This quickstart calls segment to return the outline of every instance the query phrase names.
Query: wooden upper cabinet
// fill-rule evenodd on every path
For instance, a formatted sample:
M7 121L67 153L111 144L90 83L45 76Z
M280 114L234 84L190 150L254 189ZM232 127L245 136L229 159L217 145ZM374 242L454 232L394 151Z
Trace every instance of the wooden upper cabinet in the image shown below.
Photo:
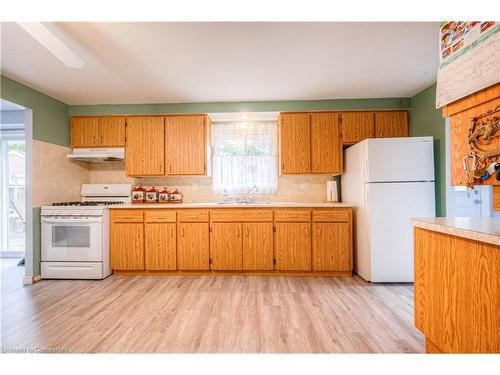
M281 113L279 123L279 144L280 166L280 174L291 174L310 173L311 169L310 163L311 153L310 145L311 125L311 115L308 113Z
M71 118L71 144L73 148L84 147L95 147L99 146L99 132L98 117L83 117L81 118Z
M375 135L377 138L400 137L409 137L409 116L408 112L404 111L385 111L383 112L375 112Z
M74 148L85 147L121 147L125 146L125 117L109 116L101 116L99 117L76 117L71 119L71 131L72 147Z
M141 116L139 117L131 117L127 119L127 125L126 132L127 136L126 147L126 171L128 176L144 176L165 175L165 149L164 145L165 137L164 121L163 117L153 117Z
M111 116L109 117L101 117L98 119L99 141L99 146L106 147L121 147L125 146L125 117L117 117Z
M352 112L338 113L339 119L341 126L341 138L343 143L352 144L357 143L367 138L375 138L374 116L374 112L359 112Z
M311 113L311 173L325 173L338 174L342 173L342 152L341 145L340 128L337 114L332 112Z
M209 141L208 135L210 124L208 116L204 115L181 115L177 116L165 116L165 129L166 145L165 149L166 159L166 173L169 175L203 175L207 174L207 146Z

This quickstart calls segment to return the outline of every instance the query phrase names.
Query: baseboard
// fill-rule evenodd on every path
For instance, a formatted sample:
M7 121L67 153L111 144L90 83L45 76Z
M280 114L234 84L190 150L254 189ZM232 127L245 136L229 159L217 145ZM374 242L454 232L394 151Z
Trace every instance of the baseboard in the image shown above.
M41 280L41 276L39 275L37 276L24 276L23 279L23 285L30 285L37 282Z
M211 270L205 271L148 271L144 270L130 271L123 271L115 270L112 272L116 275L126 276L139 275L177 276L185 275L186 276L219 275L229 275L252 276L296 276L319 277L325 276L326 277L352 277L352 271L279 271L275 270L271 271L215 271Z

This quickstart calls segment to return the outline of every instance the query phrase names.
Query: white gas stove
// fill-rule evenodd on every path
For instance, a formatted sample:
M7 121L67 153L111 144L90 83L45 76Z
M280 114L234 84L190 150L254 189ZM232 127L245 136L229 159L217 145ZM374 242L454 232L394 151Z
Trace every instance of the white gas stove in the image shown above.
M55 203L41 208L41 277L48 279L103 279L111 274L109 247L109 206L127 203L131 203L131 184L83 184L81 190L82 201Z

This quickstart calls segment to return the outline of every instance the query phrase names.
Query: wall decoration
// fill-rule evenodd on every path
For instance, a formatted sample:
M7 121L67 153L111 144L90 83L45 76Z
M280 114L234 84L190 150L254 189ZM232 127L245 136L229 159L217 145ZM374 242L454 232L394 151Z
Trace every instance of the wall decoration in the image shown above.
M450 21L441 23L439 37L440 65L438 70L436 100L436 108L438 108L500 82L500 32L500 23L494 21L478 22Z
M500 139L500 120L499 116L500 110L500 105L494 109L471 119L468 137L468 141L470 148L470 153L464 159L464 171L467 177L466 182L466 187L473 188L475 184L480 184L485 181L494 176L498 180L500 180L500 147L493 146L493 141Z

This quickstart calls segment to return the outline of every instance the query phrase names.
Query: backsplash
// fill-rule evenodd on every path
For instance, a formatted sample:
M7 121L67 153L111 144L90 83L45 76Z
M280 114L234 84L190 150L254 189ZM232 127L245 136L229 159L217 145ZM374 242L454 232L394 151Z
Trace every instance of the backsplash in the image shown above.
M197 176L147 177L135 178L127 177L125 173L125 162L108 162L106 163L90 163L90 183L96 184L119 183L128 183L136 185L140 184L144 186L154 185L159 186L166 186L170 188L177 188L183 192L185 203L208 202L220 200L220 196L212 193L212 181L210 177ZM260 198L258 200L266 200L276 202L324 202L326 199L326 182L332 178L331 176L319 175L290 175L279 177L278 186L279 191L275 194ZM308 184L308 192L300 190L301 184Z

